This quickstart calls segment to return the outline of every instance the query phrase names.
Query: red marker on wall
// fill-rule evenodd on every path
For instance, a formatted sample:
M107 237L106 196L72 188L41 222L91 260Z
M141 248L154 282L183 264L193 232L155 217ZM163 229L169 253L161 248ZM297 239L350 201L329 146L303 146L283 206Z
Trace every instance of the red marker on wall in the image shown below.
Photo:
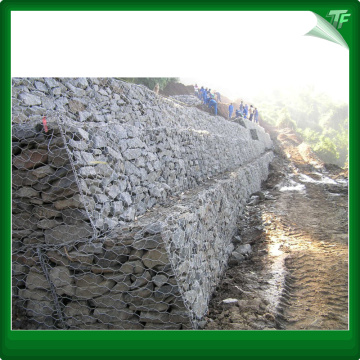
M42 120L43 124L44 130L47 134L48 131L47 122L46 120L46 117L44 116Z

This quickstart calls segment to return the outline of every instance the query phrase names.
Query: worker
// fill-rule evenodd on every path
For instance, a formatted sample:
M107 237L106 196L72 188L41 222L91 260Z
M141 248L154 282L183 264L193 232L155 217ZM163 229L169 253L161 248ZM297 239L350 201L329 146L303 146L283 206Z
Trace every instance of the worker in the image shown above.
M252 121L253 121L254 111L254 109L252 105L250 105L249 112L250 117L249 120Z
M209 104L209 106L208 104L210 110L211 110L213 106L214 109L214 113L216 117L217 115L217 103L215 99L210 99Z
M243 113L244 105L243 106L243 102L242 99L239 107L241 113Z
M229 119L231 119L233 111L233 105L232 102L229 106L229 110L228 108L229 112Z
M243 112L244 118L247 119L248 111L248 106L247 103L244 107Z
M257 123L258 123L258 112L257 108L255 108L254 115L254 122Z

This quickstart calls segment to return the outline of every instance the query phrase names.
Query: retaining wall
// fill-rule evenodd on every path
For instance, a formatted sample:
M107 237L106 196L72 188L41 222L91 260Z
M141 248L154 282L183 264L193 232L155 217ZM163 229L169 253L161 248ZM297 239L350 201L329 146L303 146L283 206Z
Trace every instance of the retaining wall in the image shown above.
M236 229L236 222L249 195L259 190L263 180L267 178L268 165L272 158L271 141L262 128L248 121L234 123L160 97L143 87L129 84L113 79L74 79L32 78L28 79L13 79L13 218L13 328L30 329L169 329L196 328L206 313L211 294L224 271L232 248L231 239ZM41 122L45 115L47 122L47 132Z

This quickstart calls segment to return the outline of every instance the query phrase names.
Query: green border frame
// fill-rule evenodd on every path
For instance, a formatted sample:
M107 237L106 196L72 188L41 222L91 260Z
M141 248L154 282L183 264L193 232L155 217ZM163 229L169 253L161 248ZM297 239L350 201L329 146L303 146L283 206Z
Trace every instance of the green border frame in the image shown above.
M355 186L350 186L349 214L350 228L349 258L350 262L350 330L344 331L138 331L10 331L10 324L10 290L11 186L10 134L11 98L10 20L11 11L84 11L124 11L135 10L152 11L157 10L190 11L312 11L325 18L329 10L340 9L348 9L351 16L340 32L350 48L350 184L357 184L358 170L355 157L359 152L359 102L359 16L360 4L357 0L302 1L280 0L274 1L256 0L239 1L235 3L227 0L215 3L185 0L177 3L161 0L151 2L142 0L129 3L107 0L100 1L88 0L40 0L34 1L18 0L3 0L0 4L0 22L2 51L0 73L1 120L0 124L2 165L1 188L1 227L2 235L0 245L1 262L0 315L0 359L65 359L80 358L139 359L164 358L169 359L202 358L262 359L271 357L293 359L315 358L348 359L360 359L359 340L359 265L358 222L356 217L359 203L359 189Z

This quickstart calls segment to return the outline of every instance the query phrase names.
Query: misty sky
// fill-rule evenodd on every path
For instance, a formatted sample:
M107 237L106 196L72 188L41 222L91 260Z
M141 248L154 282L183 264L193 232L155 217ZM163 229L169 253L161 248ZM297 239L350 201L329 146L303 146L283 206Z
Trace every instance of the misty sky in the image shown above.
M183 81L217 89L234 100L241 97L249 99L277 88L286 89L314 85L316 90L325 92L337 100L348 101L349 75L349 51L339 45L324 40L303 35L315 26L317 18L310 12L227 12L12 12L12 76L32 76L77 77L81 76L124 77L179 77Z

